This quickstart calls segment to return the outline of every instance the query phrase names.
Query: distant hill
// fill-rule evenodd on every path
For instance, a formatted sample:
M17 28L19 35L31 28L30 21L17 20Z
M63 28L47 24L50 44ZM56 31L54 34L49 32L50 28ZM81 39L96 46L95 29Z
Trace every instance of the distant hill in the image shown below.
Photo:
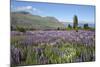
M63 24L57 20L57 19L53 17L48 17L50 16L46 17L42 17L37 15L33 15L29 13L25 12L11 12L11 26L16 29L16 27L22 27L28 29L57 29L59 27L60 28L64 28L65 27L64 24Z

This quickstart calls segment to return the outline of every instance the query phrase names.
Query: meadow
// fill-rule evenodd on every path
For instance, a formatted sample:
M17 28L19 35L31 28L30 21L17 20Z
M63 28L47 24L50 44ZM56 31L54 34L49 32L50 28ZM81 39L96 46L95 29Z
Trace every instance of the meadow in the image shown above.
M29 65L33 65L50 64L66 63L83 62L95 61L95 31L87 30L78 30L78 32L77 32L74 30L55 30L47 31L37 30L35 31L29 31L23 32L15 31L11 31L11 66Z

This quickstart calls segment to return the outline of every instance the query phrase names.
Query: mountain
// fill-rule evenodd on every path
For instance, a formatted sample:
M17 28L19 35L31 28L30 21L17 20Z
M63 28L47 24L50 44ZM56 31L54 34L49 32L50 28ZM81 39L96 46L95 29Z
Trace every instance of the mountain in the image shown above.
M16 29L16 27L22 27L28 29L57 29L58 27L61 28L65 28L64 24L63 24L60 22L54 17L48 17L50 16L46 17L42 17L37 15L33 15L29 13L25 12L11 12L11 26Z

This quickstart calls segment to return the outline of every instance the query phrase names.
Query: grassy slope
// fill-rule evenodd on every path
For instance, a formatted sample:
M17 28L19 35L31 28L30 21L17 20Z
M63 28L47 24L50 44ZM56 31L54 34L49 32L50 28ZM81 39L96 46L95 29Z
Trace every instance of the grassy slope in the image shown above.
M11 24L17 26L15 25L22 27L29 28L42 29L57 29L59 27L64 28L64 25L62 24L56 19L52 17L43 17L36 15L25 14L17 13L11 13Z

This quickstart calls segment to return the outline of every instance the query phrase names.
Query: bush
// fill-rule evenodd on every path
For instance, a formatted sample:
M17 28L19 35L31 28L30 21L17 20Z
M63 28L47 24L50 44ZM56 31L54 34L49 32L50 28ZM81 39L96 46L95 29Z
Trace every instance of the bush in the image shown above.
M68 26L68 28L72 29L72 27L69 23Z
M17 26L17 30L21 32L26 32L26 30L24 28L18 27Z
M84 29L89 29L89 28L88 24L84 24Z
M58 30L60 30L59 26L57 29Z

